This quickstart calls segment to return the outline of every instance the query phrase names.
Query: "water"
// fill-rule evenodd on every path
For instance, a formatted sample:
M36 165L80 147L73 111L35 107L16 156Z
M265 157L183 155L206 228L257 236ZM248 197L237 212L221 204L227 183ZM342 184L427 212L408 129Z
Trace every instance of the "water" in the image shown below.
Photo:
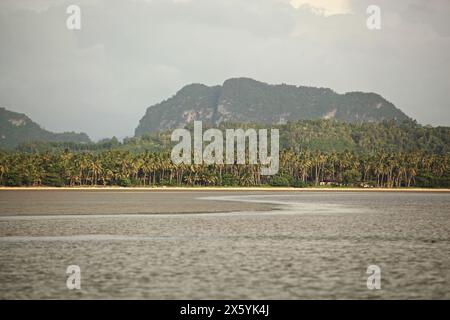
M0 196L0 298L74 298L223 299L274 299L423 298L450 299L450 194L427 193L307 192L296 193L176 192L150 192L1 191ZM70 265L79 265L81 269L81 290L67 290L65 269ZM374 264L381 268L381 290L367 290L367 267ZM188 213L190 209L200 213Z

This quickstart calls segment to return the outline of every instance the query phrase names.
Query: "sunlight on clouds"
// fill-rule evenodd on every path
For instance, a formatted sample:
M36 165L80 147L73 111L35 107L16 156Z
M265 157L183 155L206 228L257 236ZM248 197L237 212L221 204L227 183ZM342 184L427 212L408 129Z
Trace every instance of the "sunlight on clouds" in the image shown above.
M350 0L291 0L290 3L294 8L298 9L303 6L309 6L314 13L323 15L328 16L339 14L346 14L352 12L350 2Z

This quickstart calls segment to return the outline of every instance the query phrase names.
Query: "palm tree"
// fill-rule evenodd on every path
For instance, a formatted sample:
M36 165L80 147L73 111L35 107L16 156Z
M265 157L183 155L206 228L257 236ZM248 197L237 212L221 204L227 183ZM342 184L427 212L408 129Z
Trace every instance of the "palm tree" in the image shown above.
M102 168L102 164L100 160L98 159L93 159L93 160L90 167L91 168L92 176L92 185L97 185L98 179L99 176L103 169Z

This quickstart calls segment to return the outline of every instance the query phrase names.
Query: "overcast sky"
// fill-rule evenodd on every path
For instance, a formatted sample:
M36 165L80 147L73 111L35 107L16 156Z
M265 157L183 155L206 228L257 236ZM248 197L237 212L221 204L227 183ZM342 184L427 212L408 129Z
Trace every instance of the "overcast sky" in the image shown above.
M210 85L221 84L229 77L250 77L264 82L329 87L338 92L357 91L377 92L422 124L450 125L450 1L446 0L356 0L88 0L84 1L24 0L0 0L0 105L14 111L25 113L49 131L84 131L94 138L131 136L146 108L171 96L183 86L195 82ZM66 29L66 7L75 3L81 7L81 30L75 31ZM367 6L376 3L381 9L381 30L371 31L366 28Z

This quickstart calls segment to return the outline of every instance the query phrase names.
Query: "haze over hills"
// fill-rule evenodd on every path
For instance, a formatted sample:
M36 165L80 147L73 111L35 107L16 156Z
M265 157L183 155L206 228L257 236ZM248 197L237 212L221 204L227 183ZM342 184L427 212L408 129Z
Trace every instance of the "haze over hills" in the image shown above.
M28 117L24 114L13 112L1 107L0 108L0 149L12 149L16 147L21 143L37 141L54 142L74 142L89 143L91 141L87 134L83 133L68 132L60 133L53 133L42 128Z
M222 122L229 122L278 124L301 119L333 119L351 123L380 122L384 120L394 120L399 123L405 120L411 120L407 115L381 96L374 93L353 92L339 94L330 89L280 84L282 85L272 85L247 78L233 78L225 81L222 86L208 86L201 84L191 84L184 87L172 97L160 103L148 108L135 131L135 136L141 136L145 133L182 127L195 120L200 120L207 124L216 125Z

